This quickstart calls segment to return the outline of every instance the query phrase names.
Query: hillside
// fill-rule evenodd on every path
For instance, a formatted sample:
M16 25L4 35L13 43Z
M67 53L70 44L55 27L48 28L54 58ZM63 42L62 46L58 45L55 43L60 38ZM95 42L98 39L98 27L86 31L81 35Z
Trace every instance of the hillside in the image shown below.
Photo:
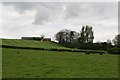
M48 51L27 50L19 49L15 49L3 48L2 53L2 67L3 65L2 72L3 72L2 77L5 78L39 78L37 79L34 80L40 80L38 79L41 78L117 78L118 76L118 55L107 54L101 55L103 56L96 54L90 55L86 55L83 53L69 52ZM40 79L41 80L46 80L44 79ZM105 79L101 79L99 80L103 80Z
M29 49L39 50L43 50L58 51L63 51L78 52L85 52L100 53L106 53L106 51L98 50L90 50L78 49L68 48L60 45L54 42L46 41L40 41L28 40L14 39L2 39L2 46L6 46L7 44L8 47L11 46L9 47L14 46L14 48L19 49L26 49L30 48ZM16 48L19 47L21 48ZM40 49L41 48L43 49Z
M49 48L58 49L70 49L65 47L59 45L59 44L53 42L47 41L41 41L27 40L13 39L2 39L2 45L16 46L21 47L27 47L40 48L44 48L51 49Z
M84 52L77 52L79 53L73 52L66 52L41 50L37 50L21 49L13 48L15 49L8 48L4 48L3 46L2 51L2 77L5 78L46 78L117 78L118 76L118 55L106 54L102 55L96 54L85 55ZM41 41L24 40L6 39L2 39L2 45L17 46L22 47L26 47L37 48L35 47L41 48L45 48L49 49L53 48L58 49L67 49L72 50L71 48L67 48L59 45L59 44L53 42ZM89 50L82 50L85 51L91 51ZM93 51L95 51L94 49Z

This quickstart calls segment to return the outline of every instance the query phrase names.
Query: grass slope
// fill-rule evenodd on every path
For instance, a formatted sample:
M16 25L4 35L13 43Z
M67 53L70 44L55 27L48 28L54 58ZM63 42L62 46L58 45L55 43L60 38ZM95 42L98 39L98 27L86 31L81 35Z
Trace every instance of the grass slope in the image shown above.
M2 39L2 45L8 45L12 46L25 47L31 47L40 48L44 48L51 49L49 48L62 49L70 49L62 46L61 46L58 44L48 41L41 41L27 40L13 39Z
M2 48L0 48L0 79L2 79ZM2 39L0 39L0 45L2 45Z
M16 46L19 47L26 47L39 48L52 49L61 49L70 50L74 50L87 51L91 51L95 52L93 51L97 52L95 51L100 52L105 52L106 54L106 51L98 50L89 50L77 49L73 49L65 47L53 42L47 41L40 41L28 40L14 39L2 39L2 45Z
M107 54L103 55L94 54L90 55L86 55L82 53L64 52L59 52L45 51L27 50L17 49L13 49L3 48L3 54L2 52L3 58L3 75L2 73L3 78L117 78L118 76L118 55ZM19 53L16 52L18 51Z

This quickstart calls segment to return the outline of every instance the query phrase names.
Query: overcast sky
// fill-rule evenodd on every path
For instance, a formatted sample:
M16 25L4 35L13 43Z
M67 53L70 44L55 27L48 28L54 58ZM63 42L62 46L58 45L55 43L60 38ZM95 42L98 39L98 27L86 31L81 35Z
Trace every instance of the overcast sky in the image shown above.
M28 37L32 36L37 37L41 36L43 33L46 37L50 37L53 38L56 33L62 29L66 29L73 30L79 32L80 32L82 26L88 25L93 27L95 39L94 38L94 42L99 41L105 41L108 39L113 39L116 34L117 36L118 32L118 3L116 2L3 2L2 5L2 29L0 32L2 34L1 38L14 38L19 39L24 36Z

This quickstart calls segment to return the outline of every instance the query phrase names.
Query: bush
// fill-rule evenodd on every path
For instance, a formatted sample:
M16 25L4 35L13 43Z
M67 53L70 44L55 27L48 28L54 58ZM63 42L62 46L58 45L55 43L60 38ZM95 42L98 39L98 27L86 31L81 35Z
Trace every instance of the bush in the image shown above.
M114 47L116 48L111 48L107 50L108 53L113 54L120 54L120 48Z

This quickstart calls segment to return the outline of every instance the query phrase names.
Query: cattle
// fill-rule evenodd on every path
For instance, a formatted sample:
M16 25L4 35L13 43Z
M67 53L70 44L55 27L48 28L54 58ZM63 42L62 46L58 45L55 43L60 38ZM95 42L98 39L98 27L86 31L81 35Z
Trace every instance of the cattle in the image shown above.
M99 55L103 55L105 53L102 52L100 53L99 54Z
M18 53L19 53L19 51L15 52Z
M96 54L93 52L87 52L84 54ZM97 54L102 55L104 54L104 52L100 52Z
M92 54L90 52L86 52L85 54Z

